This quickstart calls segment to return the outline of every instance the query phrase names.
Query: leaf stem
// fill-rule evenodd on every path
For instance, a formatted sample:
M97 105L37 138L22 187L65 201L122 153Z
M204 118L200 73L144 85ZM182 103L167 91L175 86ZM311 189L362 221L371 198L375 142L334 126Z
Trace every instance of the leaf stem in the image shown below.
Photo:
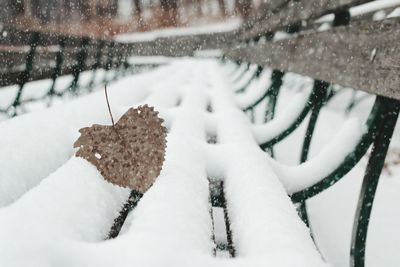
M105 83L104 87L105 95L108 108L108 109L111 119L113 127L115 126L114 120L111 110L108 97L107 90L107 86Z

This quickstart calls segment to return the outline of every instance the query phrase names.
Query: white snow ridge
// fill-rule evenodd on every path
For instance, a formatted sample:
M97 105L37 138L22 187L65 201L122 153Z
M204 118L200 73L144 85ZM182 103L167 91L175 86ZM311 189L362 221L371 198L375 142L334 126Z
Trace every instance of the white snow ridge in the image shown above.
M282 99L278 103L276 119L266 124L252 124L242 109L259 98L269 83L270 70L264 71L258 79L250 85L248 91L241 95L235 93L247 76L233 86L234 77L228 75L233 69L216 60L180 59L151 71L122 79L109 87L109 99L116 120L129 108L147 104L159 111L168 130L166 158L160 175L127 218L119 236L115 239L105 240L114 221L129 195L129 190L115 186L105 181L95 167L83 159L74 156L73 144L80 128L94 124L110 125L110 120L102 91L97 92L66 104L20 116L0 123L0 266L68 267L75 266L117 267L132 266L189 266L193 267L216 266L255 267L259 266L300 267L330 266L327 262L344 267L342 250L336 250L338 246L347 248L352 214L356 200L350 189L344 191L342 199L334 189L317 204L313 198L308 204L318 250L306 226L299 217L288 195L315 183L317 179L336 167L358 141L365 130L357 117L346 121L331 108L321 113L323 128L343 127L336 136L330 133L322 134L322 144L333 138L332 144L325 147L312 147L310 161L306 164L290 167L290 160L298 150L291 137L276 146L276 160L260 149L259 145L286 127L294 115L299 113L310 93L310 88L297 92L302 85L294 78L282 87ZM213 252L218 241L224 239L216 230L221 228L222 209L211 212L209 178L223 182L235 257L215 257ZM368 255L380 254L378 232L374 227L380 222L371 222L371 238L376 240ZM385 182L378 191L400 186L398 181ZM345 216L334 210L332 199L346 212ZM351 188L358 188L360 180L350 179ZM304 133L303 126L293 136L299 140ZM215 136L216 143L206 142L209 136ZM383 197L377 203L387 203L391 201ZM399 241L397 237L392 237L390 244ZM318 126L316 132L324 132ZM352 203L347 207L342 203Z

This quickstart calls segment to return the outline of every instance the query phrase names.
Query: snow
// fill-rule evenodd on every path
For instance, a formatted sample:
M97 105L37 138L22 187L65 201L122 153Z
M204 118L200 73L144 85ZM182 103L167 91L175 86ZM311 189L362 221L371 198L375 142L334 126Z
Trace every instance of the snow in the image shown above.
M115 38L116 41L127 43L132 42L148 41L152 41L158 38L176 36L194 35L224 32L234 31L234 30L238 29L241 23L241 19L237 18L233 18L223 22L209 24L201 26L197 26L176 28L169 28L140 33L129 33L117 35Z
M358 16L367 13L383 9L394 7L400 5L400 1L398 0L381 0L377 1L373 1L362 5L356 6L350 9L351 15L354 16Z
M186 262L194 262L200 266L260 266L266 263L282 266L320 266L324 265L310 237L307 229L298 217L282 185L269 166L266 157L259 149L249 129L245 115L235 107L233 93L224 81L224 74L215 61L179 61L148 74L139 75L124 79L109 88L109 97L114 115L118 118L128 106L147 103L156 107L165 118L169 128L167 154L163 169L155 184L143 197L136 208L129 216L122 235L114 240L102 241L128 194L128 190L106 183L96 169L87 162L73 156L72 144L79 128L94 123L110 124L102 92L97 92L64 105L42 111L35 112L0 123L2 146L8 150L2 150L2 183L2 198L4 207L0 211L1 236L0 253L5 253L0 258L0 265L13 266L29 264L44 266L55 264L59 266L123 266L138 263L142 266L151 266L162 259L166 266L182 265ZM219 163L226 181L228 208L231 218L235 244L239 258L233 261L212 258L212 226L210 212L207 165ZM221 144L211 145L205 143L209 124L213 124ZM220 160L211 164L207 156L210 152ZM241 188L242 180L246 175L249 182L245 188ZM231 155L221 157L220 146ZM213 108L213 113L205 111L210 102ZM241 165L243 153L249 156ZM247 126L237 128L236 122ZM30 138L25 138L26 131L30 133ZM31 218L31 222L26 224L26 218ZM19 257L21 250L25 257ZM264 215L259 217L261 208ZM290 258L282 257L290 253Z
M103 92L99 89L87 96L43 110L35 111L0 123L0 266L182 266L330 266L347 266L352 222L363 169L366 165L365 158L334 187L308 201L312 230L325 262L310 237L309 230L298 217L295 208L287 194L313 183L326 172L335 167L359 139L365 129L362 123L371 106L371 101L362 102L346 119L343 110L350 91L335 96L330 104L322 110L311 147L309 162L298 165L299 153L305 130L304 122L292 135L275 146L276 159L272 159L257 146L286 127L305 105L310 93L311 81L292 74L286 74L278 99L277 114L274 120L266 124L252 124L241 110L265 92L271 71L267 70L242 94L235 94L234 82L251 75L254 69L242 74L246 67L230 64L223 66L215 60L184 60L175 60L150 72L127 77L109 86L109 98L113 115L117 120L129 107L147 104L155 106L168 129L166 158L161 174L128 217L119 236L112 240L104 240L111 225L129 194L128 190L107 183L95 168L87 162L74 156L72 145L78 135L78 129L95 123L111 124ZM396 266L398 244L400 244L399 215L393 211L397 209L400 170L397 166L392 177L384 174L379 185L377 199L372 218L367 250L367 266ZM214 257L213 228L210 212L208 176L224 181L228 212L236 254L236 258ZM225 242L224 229L216 229L214 224L216 240ZM217 144L207 144L207 136L217 136ZM221 208L217 211L213 208L216 219L223 217ZM398 137L393 143L399 143Z
M367 161L365 156L358 165L332 187L307 201L307 208L311 224L311 228L317 244L327 262L335 266L348 266L349 261L350 241L355 209L357 204L358 196ZM384 171L381 176L374 204L367 241L366 266L398 266L398 244L400 244L400 233L397 226L400 222L400 218L396 212L400 187L398 166L392 166L392 176ZM310 156L312 160L321 153L325 145L329 144L346 121L343 111L347 105L352 93L350 90L345 90L334 97L326 108L322 109L311 145ZM288 165L298 165L302 142L305 132L306 124L302 124L293 134L274 147L275 156L279 163L284 163ZM350 117L355 117L364 122L373 103L374 96L359 105L350 113ZM399 128L398 126L391 144L392 149L399 147ZM285 108L285 96L280 96L278 103L278 111Z
M213 214L212 214L214 222L214 236L216 244L220 243L221 244L227 244L228 242L226 232L226 228L224 218L224 213L223 208L219 207L212 207L212 210Z
M400 8L397 8L391 12L387 17L387 18L391 18L398 17L400 16Z
M275 119L264 124L266 100L253 110L254 123L241 111L261 98L270 85L271 70L265 68L259 78L251 81L245 92L234 94L249 83L256 70L255 65L222 64L213 60L192 60L163 57L132 57L127 59L130 64L158 64L163 66L148 73L126 77L108 87L113 114L117 120L128 108L146 104L155 106L168 129L166 158L161 175L128 217L119 236L112 240L105 240L109 230L129 194L129 190L107 183L96 168L83 159L75 157L72 146L81 127L111 123L101 85L75 100L68 96L51 100L45 96L51 85L51 80L28 82L22 96L22 100L43 99L25 104L21 111L26 114L9 120L0 112L0 266L100 266L219 266L300 266L348 266L353 222L361 184L368 158L364 158L334 186L307 201L311 230L300 220L288 195L314 184L338 166L359 141L366 129L364 123L375 97L369 97L348 114L343 112L351 97L351 90L344 89L322 108L311 145L308 161L299 165L299 157L307 123L302 123L298 129L274 147L274 159L259 149L259 144L267 142L287 128L304 108L310 96L312 80L289 73L285 74L283 85L279 93ZM381 174L369 228L366 257L366 266L399 266L400 222L399 207L400 169L398 164L390 166ZM234 31L240 28L241 20L233 19L226 22L197 27L174 28L141 33L119 35L114 39L125 43L148 41L169 37ZM214 258L215 243L227 243L223 209L209 206L209 177L224 181L228 212L236 254L235 259L220 251ZM371 12L373 21L400 16L400 0L377 0L349 8L353 18ZM0 111L13 102L18 86L9 86L0 90ZM396 159L400 150L400 125L395 131L390 153ZM57 79L56 91L60 92L69 86L73 77L69 75ZM330 29L333 13L319 18L319 31ZM115 75L114 71L96 70L95 80L99 83ZM220 57L221 50L195 51L196 57ZM83 86L88 85L94 75L92 71L82 73L79 83ZM291 37L286 33L277 31L274 41ZM127 14L123 7L130 7L130 1L124 1L118 12ZM207 144L207 139L216 136L216 144ZM375 57L377 50L372 48L370 58ZM234 1L227 1L228 6L233 9Z
M44 178L59 167L71 157L74 152L71 144L77 138L79 129L90 124L109 124L110 120L104 98L104 93L101 91L82 97L65 105L61 105L20 116L14 119L0 122L0 145L1 149L0 158L0 206L10 204L24 193L36 185ZM148 95L146 89L154 83L154 76L144 74L121 80L117 84L109 85L110 99L118 101L123 105L129 105L143 99ZM132 88L132 83L140 89Z
M244 109L250 106L260 99L265 93L266 92L270 85L271 72L268 68L268 70L263 70L263 71L258 79L254 81L247 87L245 92L236 96L236 104L242 109Z
M238 68L234 70L234 72L228 79L233 82L235 82L239 77L240 79L240 77L246 70L247 69L246 64L241 64Z
M226 90L213 90L213 106L219 119L217 132L222 148L218 151L224 155L223 164L225 176L226 194L230 215L234 241L237 251L238 257L245 257L257 259L270 260L281 266L322 266L323 264L320 256L315 248L308 231L304 224L300 220L291 202L278 178L272 171L263 152L259 148L251 133L248 120L242 112L236 108L232 101L234 96L225 84ZM214 88L223 88L224 84L221 80ZM219 74L214 74L216 80ZM284 257L291 254L290 258Z
M234 91L240 90L247 85L250 80L251 80L257 70L257 65L253 65L249 66L249 71L247 71L242 75L237 78L239 79L235 81L234 86Z
M341 164L347 155L351 153L360 140L366 129L360 121L356 118L349 118L344 124L338 132L332 139L316 156L304 163L296 166L289 166L270 159L270 163L274 170L281 180L289 194L295 193L307 188L315 184L327 176Z
M349 10L352 17L360 16L364 14L370 13L375 11L378 12L383 9L392 8L397 6L400 5L400 0L374 0L376 1L371 1L363 4L352 7ZM328 22L333 20L334 19L334 15L333 14L329 14L323 16L317 20L316 21L317 23ZM383 16L375 17L374 16L374 20L378 20L383 19L386 17L386 15ZM387 18L392 17L388 15Z
M284 113L277 115L274 119L267 123L262 125L256 125L252 126L253 133L255 138L259 144L262 144L268 142L288 128L295 120L299 115L306 105L308 101L310 95L309 90L304 90L294 95L293 99L286 109Z
M170 62L174 59L172 58L171 58L163 56L132 56L127 59L127 62L132 65L145 64L165 64Z
M1 237L17 235L29 237L31 234L36 235L46 233L47 238L64 238L91 242L103 240L114 219L117 215L116 211L121 205L128 195L128 190L111 185L103 179L94 166L82 159L73 157L44 180L37 186L24 195L13 204L1 210L1 216L3 225ZM33 218L27 225L25 218ZM20 232L17 234L10 229Z

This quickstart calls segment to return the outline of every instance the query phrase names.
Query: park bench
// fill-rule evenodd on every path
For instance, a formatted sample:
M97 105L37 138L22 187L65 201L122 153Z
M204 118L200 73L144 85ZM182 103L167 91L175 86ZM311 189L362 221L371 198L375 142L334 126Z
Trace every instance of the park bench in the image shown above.
M307 200L332 187L356 166L372 147L362 184L355 216L350 248L350 266L364 266L368 227L377 187L400 109L399 78L398 73L400 26L398 17L372 21L372 10L352 19L352 10L369 1L265 1L266 10L244 21L242 27L232 32L167 37L127 44L70 37L56 38L40 33L27 33L22 45L28 45L28 50L6 53L27 66L17 74L6 72L1 80L3 85L18 84L19 93L29 80L51 78L54 84L60 75L73 74L73 80L67 91L74 91L81 72L85 70L124 68L129 56L136 55L195 56L197 49L220 49L220 59L183 60L131 78L124 78L109 87L113 112L119 117L131 106L149 104L158 110L168 129L166 160L161 173L153 187L144 195L114 186L102 180L97 170L81 159L74 157L72 145L80 128L95 123L110 124L102 93L97 92L60 107L25 115L0 124L0 165L0 205L6 207L0 211L1 237L11 243L0 260L14 260L22 264L28 259L32 265L82 266L161 266L234 266L327 266L314 242L307 211ZM344 87L377 95L366 122L348 120L338 134L318 155L309 159L309 152L318 118L322 109L342 92ZM298 166L287 166L274 159L274 146L288 137L308 119ZM285 79L292 72L313 79L311 88L304 88L280 115L275 112ZM56 61L56 66L48 69L50 60L43 56L44 63L37 63L44 76L35 76L33 69L33 56L38 48L38 35L50 46L73 43L65 72L60 69L64 49L39 51ZM334 16L327 29L321 30L321 17L330 14ZM367 96L355 94L348 107L349 111ZM104 56L101 47L110 47L109 54L120 50L120 57ZM256 112L264 105L262 124L255 123ZM11 28L2 45L15 44ZM389 14L396 6L377 7ZM26 258L17 256L22 243ZM221 260L213 257L236 258Z
M128 45L111 40L90 38L86 36L80 37L50 33L25 31L8 26L4 26L1 30L2 34L0 38L0 52L2 63L0 74L0 86L17 86L18 90L11 102L7 105L1 107L0 112L13 116L17 115L22 105L26 103L63 96L67 94L79 94L90 91L98 84L110 83L121 77L160 65L159 64L137 62L133 64L127 56ZM45 79L51 79L47 90L33 96L23 97L26 85L30 82ZM71 78L66 84L56 86L57 78L70 74Z

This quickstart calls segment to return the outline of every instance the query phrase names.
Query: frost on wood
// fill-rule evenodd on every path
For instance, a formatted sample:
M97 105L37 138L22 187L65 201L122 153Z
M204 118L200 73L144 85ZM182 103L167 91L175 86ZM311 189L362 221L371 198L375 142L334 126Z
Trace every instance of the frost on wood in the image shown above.
M130 108L120 119L114 126L94 125L80 129L81 135L73 145L80 148L75 155L83 158L96 166L106 180L114 184L132 189L142 193L146 192L151 186L160 172L164 161L166 145L166 128L161 125L163 121L157 116L158 112L154 111L154 108L144 105L137 108Z

